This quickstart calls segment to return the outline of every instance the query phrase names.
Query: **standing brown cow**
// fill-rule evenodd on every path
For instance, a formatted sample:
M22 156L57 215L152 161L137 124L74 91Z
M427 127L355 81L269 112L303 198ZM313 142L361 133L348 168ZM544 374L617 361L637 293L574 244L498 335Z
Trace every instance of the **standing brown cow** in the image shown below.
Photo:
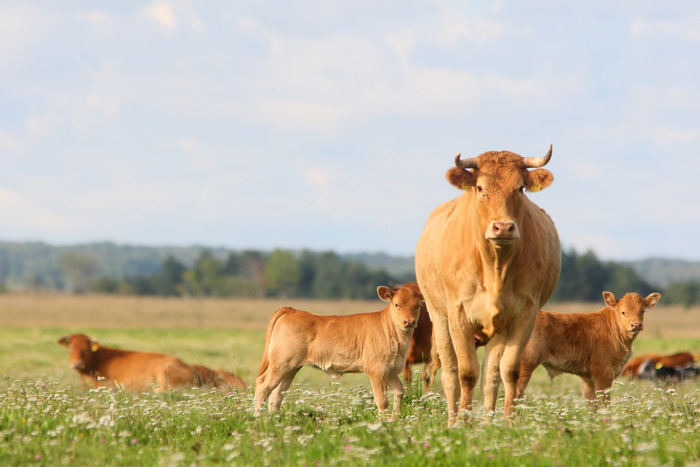
M391 388L394 394L392 420L399 416L403 385L398 375L404 367L411 336L416 325L423 301L422 295L411 288L404 287L394 291L381 285L377 290L379 297L390 304L379 312L355 314L346 316L320 315L290 308L281 308L274 313L267 327L265 346L255 390L255 407L260 411L269 398L269 410L278 410L283 398L283 394L290 386L296 374L303 366L312 365L324 371L335 379L345 373L366 372L370 378L376 404L382 417L388 408L387 387Z
M416 248L416 275L433 324L437 349L443 368L441 379L448 403L448 427L455 423L458 409L471 409L473 389L479 377L479 368L473 336L482 334L490 339L483 362L482 388L485 408L495 410L499 384L502 379L505 387L505 414L511 414L523 350L528 340L539 309L550 297L558 280L561 258L561 248L556 230L550 217L524 194L525 190L536 192L549 186L553 180L553 175L542 167L550 161L552 146L543 158L524 158L511 152L487 152L475 158L463 160L457 155L454 167L447 172L448 182L465 191L462 195L437 207L429 217Z
M654 292L643 299L636 293L628 293L619 300L610 292L605 291L603 295L606 307L594 313L563 313L540 311L533 331L523 356L517 388L517 397L521 398L535 368L541 364L545 367L551 379L561 373L570 373L580 376L583 381L583 397L594 401L597 393L601 392L604 403L610 399L605 391L611 387L614 379L619 376L631 353L631 345L643 327L644 314L646 310L656 305L661 295Z

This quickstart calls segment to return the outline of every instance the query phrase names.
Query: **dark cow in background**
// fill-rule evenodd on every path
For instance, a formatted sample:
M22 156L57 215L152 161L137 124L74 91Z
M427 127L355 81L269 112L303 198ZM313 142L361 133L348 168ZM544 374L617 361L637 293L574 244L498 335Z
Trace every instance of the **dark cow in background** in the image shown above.
M60 338L57 343L68 348L70 365L79 375L85 384L93 387L116 385L138 391L147 391L153 389L158 393L177 387L195 387L203 384L220 385L228 385L242 389L246 388L245 383L232 373L216 371L200 365L190 366L178 358L160 353L140 352L111 348L100 345L97 341L83 334L76 334Z
M533 372L540 364L544 366L551 379L562 373L576 374L583 379L583 396L592 401L596 399L597 394L602 394L604 403L609 400L609 395L605 391L611 387L614 379L619 376L631 354L631 346L637 336L643 329L644 314L646 310L656 305L661 295L654 292L643 299L636 293L628 293L619 300L610 292L605 291L603 295L606 306L598 311L590 313L563 313L540 311L533 331L523 356L517 388L517 397L521 399Z
M427 365L422 374L423 381L426 382L426 372L431 360L433 326L426 307L423 302L416 327L411 338L410 345L407 355L404 371L404 378L407 383L411 381L411 365L423 363ZM411 288L420 294L420 289L416 283L406 283L398 287L406 287Z
M443 370L441 379L448 406L448 427L456 422L458 411L471 409L473 389L479 377L479 365L473 336L483 335L489 339L483 361L482 389L484 406L491 411L495 409L500 381L505 385L505 414L512 413L522 353L527 343L539 310L552 295L559 276L562 249L552 219L525 195L524 191L537 192L551 185L553 177L549 171L541 168L551 160L552 146L542 158L526 158L508 151L482 153L477 157L463 160L457 155L454 168L447 171L446 179L454 186L465 191L462 195L437 207L429 217L417 245L415 258L417 282L425 298L435 334L435 342Z
M624 368L622 374L631 378L646 379L669 381L681 381L691 378L696 378L700 373L700 369L697 364L700 355L689 352L680 352L671 355L649 354L640 355L631 360Z

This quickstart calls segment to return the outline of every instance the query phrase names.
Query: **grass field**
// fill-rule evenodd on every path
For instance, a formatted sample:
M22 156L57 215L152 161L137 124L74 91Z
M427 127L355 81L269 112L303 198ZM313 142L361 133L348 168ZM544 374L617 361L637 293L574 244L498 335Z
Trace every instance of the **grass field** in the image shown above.
M331 302L292 300L203 300L51 295L0 295L0 465L329 465L334 464L423 465L686 465L700 462L700 382L669 385L619 380L612 389L612 405L594 412L581 400L579 379L566 374L550 382L541 368L537 370L528 389L528 397L511 418L481 412L479 402L460 428L447 430L445 402L439 394L422 394L418 384L409 386L400 422L379 424L366 375L346 375L338 382L331 381L324 373L310 368L300 371L279 413L254 416L251 390L245 393L205 389L136 395L114 389L84 390L68 366L67 351L56 343L58 337L82 331L107 346L172 354L190 362L238 372L248 384L253 384L263 347L266 321L278 307L289 305L319 313L340 314L375 311L383 307L382 302ZM700 310L658 306L648 312L644 330L633 346L636 353L700 350ZM546 308L564 311L593 311L600 306L570 304Z

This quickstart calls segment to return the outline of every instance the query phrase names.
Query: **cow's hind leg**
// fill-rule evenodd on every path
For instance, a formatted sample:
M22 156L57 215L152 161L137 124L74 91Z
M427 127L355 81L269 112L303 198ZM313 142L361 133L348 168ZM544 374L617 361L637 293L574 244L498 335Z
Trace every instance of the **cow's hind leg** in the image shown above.
M530 338L531 333L534 326L537 314L537 308L531 302L523 310L520 316L509 326L506 339L503 345L499 368L500 366L500 376L504 383L505 395L504 411L506 416L512 414L514 401L517 394L517 387L523 354ZM495 404L495 394L493 394L494 400L494 405L490 407L492 411Z
M434 383L436 374L441 365L435 342L434 335L433 336L430 357L428 361L425 366L422 376L424 385L424 394L428 393L431 389Z
M500 363L504 347L504 342L500 338L494 338L486 348L485 354L482 363L482 372L481 387L483 398L483 407L491 411L495 410L498 391L501 382L500 367Z

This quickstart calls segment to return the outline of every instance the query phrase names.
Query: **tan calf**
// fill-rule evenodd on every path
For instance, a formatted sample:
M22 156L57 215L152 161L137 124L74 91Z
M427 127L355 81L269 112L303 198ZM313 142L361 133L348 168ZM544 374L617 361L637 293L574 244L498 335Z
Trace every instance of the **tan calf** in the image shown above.
M404 367L411 337L416 326L423 301L422 294L406 286L393 291L387 287L381 286L376 290L380 298L390 304L379 312L339 316L318 315L291 308L282 308L276 311L268 324L264 352L258 377L256 382L255 405L258 411L269 401L269 410L279 410L283 398L283 394L290 386L296 374L303 366L312 365L324 371L334 379L346 373L366 372L370 378L376 404L382 418L388 408L387 387L392 389L394 396L392 420L400 414L400 405L403 394L403 384L398 376Z
M652 293L643 299L635 293L628 293L618 301L610 291L603 294L606 307L594 313L563 313L540 311L522 359L517 387L517 397L521 398L535 368L542 364L552 379L560 373L570 373L580 376L583 381L583 396L590 400L595 400L597 392L609 389L614 379L619 376L631 353L631 345L643 327L644 311L656 305L661 296L659 293ZM608 394L603 392L603 402L610 400Z

